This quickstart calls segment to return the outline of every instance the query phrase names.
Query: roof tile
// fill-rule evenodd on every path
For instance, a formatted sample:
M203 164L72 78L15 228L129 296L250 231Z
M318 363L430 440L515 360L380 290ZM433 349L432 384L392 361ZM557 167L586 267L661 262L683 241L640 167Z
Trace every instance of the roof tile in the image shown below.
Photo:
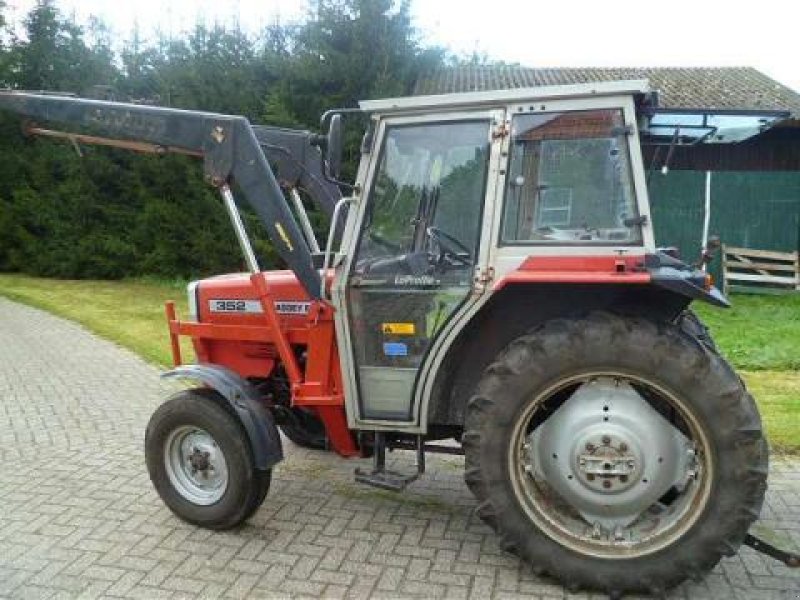
M417 80L414 95L434 94L584 83L599 81L634 79L648 79L653 89L658 90L661 105L668 108L697 108L755 110L789 110L795 118L800 117L800 94L774 80L752 67L665 67L587 68L583 67L557 68L531 68L514 65L471 65L436 70Z

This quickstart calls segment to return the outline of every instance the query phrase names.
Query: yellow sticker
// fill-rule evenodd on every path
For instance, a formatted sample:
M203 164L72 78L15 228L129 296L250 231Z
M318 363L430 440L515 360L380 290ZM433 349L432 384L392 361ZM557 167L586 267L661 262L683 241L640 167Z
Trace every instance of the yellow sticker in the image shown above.
M285 230L280 222L276 222L275 227L279 234L281 238L288 248L290 252L293 252L293 246Z
M415 335L415 324L407 322L405 323L382 323L381 327L384 334L401 335Z

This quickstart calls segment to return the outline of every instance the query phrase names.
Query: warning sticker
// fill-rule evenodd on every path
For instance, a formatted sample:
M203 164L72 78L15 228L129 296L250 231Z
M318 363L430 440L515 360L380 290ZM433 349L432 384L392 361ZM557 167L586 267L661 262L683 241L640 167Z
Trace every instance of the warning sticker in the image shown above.
M415 335L415 324L411 322L401 322L399 323L381 323L382 332L386 335Z

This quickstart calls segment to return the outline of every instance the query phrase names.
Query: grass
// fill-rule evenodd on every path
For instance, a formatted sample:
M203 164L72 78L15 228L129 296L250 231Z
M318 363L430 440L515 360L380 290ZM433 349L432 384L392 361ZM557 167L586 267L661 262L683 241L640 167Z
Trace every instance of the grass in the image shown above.
M710 328L722 352L742 374L758 402L773 448L783 452L800 453L800 295L790 296L734 296L734 309L721 310L705 305L695 305L695 309ZM0 295L40 308L80 323L97 334L135 352L150 362L163 366L171 364L168 339L163 309L165 300L175 300L180 315L187 312L185 287L183 283L152 280L98 281L67 281L35 278L18 275L0 274ZM188 340L183 340L185 357L192 356Z
M756 370L800 370L800 294L778 296L737 295L733 297L733 309L722 310L700 303L693 305L698 314L710 328L716 342L726 356L737 369Z
M36 307L77 322L93 332L134 352L150 362L164 367L172 364L164 307L164 301L175 300L179 316L186 315L188 311L185 287L183 283L148 280L102 281L79 281L44 279L18 275L0 274L0 295ZM185 338L182 342L184 356L192 358L191 344Z
M796 371L740 371L749 388L757 401L773 452L795 454L800 454L800 372Z

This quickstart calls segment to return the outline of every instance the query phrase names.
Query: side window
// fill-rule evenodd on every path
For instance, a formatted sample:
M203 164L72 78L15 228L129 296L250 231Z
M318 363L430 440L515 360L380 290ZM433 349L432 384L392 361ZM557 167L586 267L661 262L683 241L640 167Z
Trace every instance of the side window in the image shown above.
M359 261L355 270L363 274L394 271L405 274L419 275L435 272L442 276L470 270L476 255L485 190L489 155L488 121L459 121L391 127L387 130L357 252Z
M641 226L636 219L638 212L632 181L629 150L623 115L620 109L600 110L541 113L516 115L512 122L511 158L505 194L502 236L502 244L587 244L626 245L642 243Z

